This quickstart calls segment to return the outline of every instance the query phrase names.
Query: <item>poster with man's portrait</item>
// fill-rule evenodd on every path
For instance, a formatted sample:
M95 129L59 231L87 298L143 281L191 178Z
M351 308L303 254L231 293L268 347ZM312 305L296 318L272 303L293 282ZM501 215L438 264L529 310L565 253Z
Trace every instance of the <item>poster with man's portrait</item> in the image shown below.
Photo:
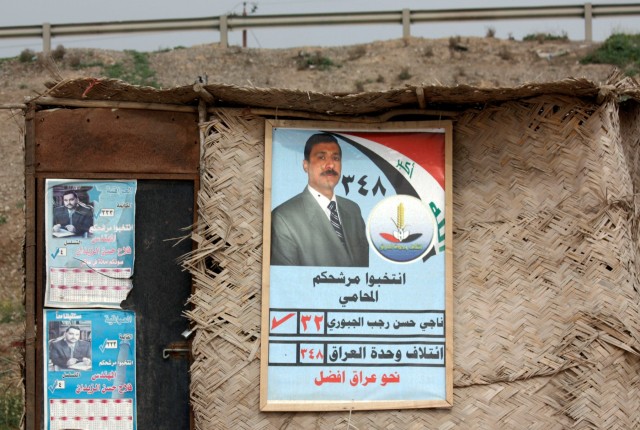
M267 411L304 410L386 409L452 406L451 224L451 124L447 121L394 123L374 126L306 121L267 121L266 131L261 383L261 409Z
M45 232L46 244L47 286L44 305L54 307L118 307L132 288L131 278L133 274L135 255L135 197L137 185L136 180L102 180L46 179L45 184Z
M79 429L132 430L137 429L136 418L136 326L135 313L131 311L95 309L44 309L43 314L43 395L43 428L47 430Z

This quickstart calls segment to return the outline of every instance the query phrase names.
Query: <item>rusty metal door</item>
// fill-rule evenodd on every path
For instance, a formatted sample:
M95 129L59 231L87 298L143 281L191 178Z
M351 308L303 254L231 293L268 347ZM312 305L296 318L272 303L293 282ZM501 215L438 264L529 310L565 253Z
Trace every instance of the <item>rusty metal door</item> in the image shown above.
M137 416L139 429L189 429L193 426L189 406L189 343L181 334L188 328L188 322L182 315L186 301L191 291L191 280L188 272L183 272L175 259L191 251L191 240L185 240L177 244L169 239L189 234L190 230L181 230L194 224L195 193L199 184L199 147L198 116L196 112L178 112L135 109L101 108L48 109L32 104L26 116L25 157L26 212L27 228L25 253L26 275L26 377L26 430L40 429L46 420L43 409L43 354L41 342L43 332L42 319L45 286L44 183L47 178L92 179L138 179L136 200L136 251L132 292L122 307L134 310L137 316Z
M180 430L190 428L189 396L189 343L182 333L188 330L188 321L182 314L186 302L191 292L191 279L188 272L182 271L176 260L191 250L191 240L184 240L178 243L175 238L191 233L183 228L193 225L194 185L192 181L139 180L136 198L136 253L133 290L122 307L136 311L137 349L136 353L137 405L137 421L139 429Z

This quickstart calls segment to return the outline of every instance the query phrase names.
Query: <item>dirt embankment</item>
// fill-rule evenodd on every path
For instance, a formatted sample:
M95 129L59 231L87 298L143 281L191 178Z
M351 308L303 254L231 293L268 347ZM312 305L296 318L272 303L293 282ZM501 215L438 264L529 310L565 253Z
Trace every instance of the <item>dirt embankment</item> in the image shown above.
M577 42L525 42L488 38L414 39L406 41L400 39L369 44L334 48L307 47L269 50L232 48L224 50L214 45L199 46L152 56L151 61L159 83L169 86L190 84L199 76L207 75L210 83L217 82L246 86L288 88L324 92L346 92L379 91L411 84L454 86L464 84L482 87L511 87L533 82L548 82L570 77L585 77L597 82L605 79L612 67L607 65L583 65L578 62L594 45Z

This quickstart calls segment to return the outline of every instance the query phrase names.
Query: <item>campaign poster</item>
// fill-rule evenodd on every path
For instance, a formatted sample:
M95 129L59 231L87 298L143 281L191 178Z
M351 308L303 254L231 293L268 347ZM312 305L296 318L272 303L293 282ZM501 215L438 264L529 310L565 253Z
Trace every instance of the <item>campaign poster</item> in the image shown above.
M135 315L133 311L85 309L57 309L44 311L43 339L44 363L44 421L46 430L80 429L89 430L136 430L136 344Z
M452 367L451 128L449 121L407 122L370 126L336 123L292 121L268 121L266 129L261 384L261 411L348 410L452 407Z
M55 307L118 307L131 290L135 255L135 196L137 185L136 180L79 180L47 179L45 185L45 221L47 284L44 306Z

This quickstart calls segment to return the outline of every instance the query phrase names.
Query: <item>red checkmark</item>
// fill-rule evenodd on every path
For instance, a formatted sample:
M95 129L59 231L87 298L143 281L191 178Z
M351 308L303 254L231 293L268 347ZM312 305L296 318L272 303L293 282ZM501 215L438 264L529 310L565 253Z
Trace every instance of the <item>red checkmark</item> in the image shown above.
M272 321L271 330L273 330L277 327L284 323L295 315L295 313L293 312L286 315L280 319L279 320L274 317L273 317Z

